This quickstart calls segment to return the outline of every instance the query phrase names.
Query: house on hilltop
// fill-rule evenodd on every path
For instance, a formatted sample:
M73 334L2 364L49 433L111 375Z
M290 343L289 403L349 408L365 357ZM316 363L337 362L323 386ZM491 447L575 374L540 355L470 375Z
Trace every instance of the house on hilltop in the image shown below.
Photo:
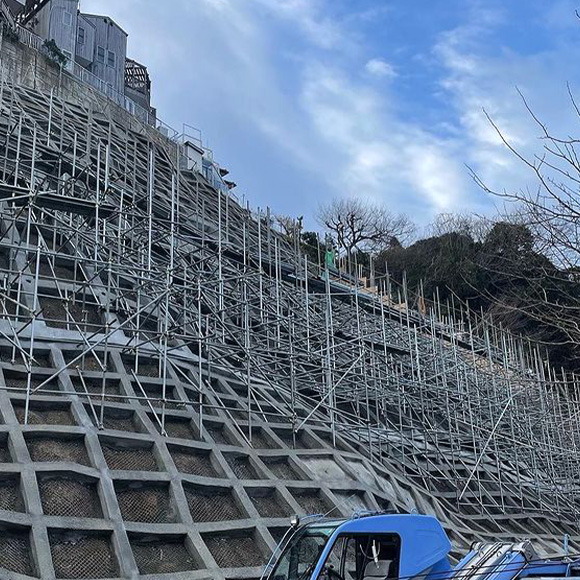
M83 69L101 81L105 93L114 92L129 99L150 113L155 113L151 106L151 81L146 67L127 57L128 33L109 16L83 13L80 9L80 0L1 0L20 24L25 26L45 41L53 41L67 60L65 66L70 70L76 67L77 76L85 76Z

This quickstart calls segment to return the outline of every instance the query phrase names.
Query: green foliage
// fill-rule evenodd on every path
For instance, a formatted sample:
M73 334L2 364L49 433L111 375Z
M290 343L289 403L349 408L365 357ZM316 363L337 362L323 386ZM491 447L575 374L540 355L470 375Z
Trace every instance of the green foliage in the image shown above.
M43 49L46 55L50 60L56 64L61 67L65 66L68 60L64 53L59 48L54 39L45 40L43 44Z
M327 243L319 239L319 235L315 232L310 231L302 232L300 237L301 241L301 251L307 256L310 263L319 264L324 264L324 259L327 248Z
M378 271L388 272L395 280L402 281L405 272L410 288L418 288L423 281L425 296L432 296L438 288L441 298L445 298L453 292L465 298L472 298L475 294L471 287L474 276L474 260L479 246L469 236L458 233L450 233L420 240L406 248L400 245L395 245L386 251L380 254L378 261Z
M5 22L2 22L2 34L4 39L14 42L18 42L19 38L17 32L12 28Z
M506 222L498 222L492 228L485 238L485 246L495 254L512 254L513 257L522 257L533 252L534 244L534 240L533 235L529 228L521 224L514 224Z
M392 247L379 255L376 271L388 272L395 281L402 283L405 274L410 289L417 291L422 283L425 297L430 300L437 290L443 303L453 295L463 302L467 301L474 310L491 314L495 322L510 330L546 344L551 362L569 369L577 369L578 359L564 332L544 321L537 309L544 303L562 306L563 312L578 299L578 280L573 273L559 269L535 248L535 240L532 231L527 226L498 221L481 241L476 242L468 233L450 232L420 240L408 247Z

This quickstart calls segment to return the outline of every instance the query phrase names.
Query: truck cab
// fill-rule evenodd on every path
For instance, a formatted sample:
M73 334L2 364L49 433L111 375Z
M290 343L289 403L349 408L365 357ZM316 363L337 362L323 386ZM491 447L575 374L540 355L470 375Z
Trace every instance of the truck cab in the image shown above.
M434 517L418 515L379 515L346 520L329 520L321 519L309 524L295 527L294 532L280 546L281 552L275 563L262 577L268 580L388 580L402 578L410 580L419 576L424 578L430 574L445 576L451 569L448 557L451 544L439 522Z
M282 540L262 576L262 580L461 580L465 578L472 580L549 580L580 576L580 558L568 556L567 537L564 542L564 555L544 560L537 556L530 541L512 542L499 541L474 544L465 557L452 567L449 558L451 544L441 525L434 517L422 515L381 514L355 517L348 520L316 519L302 525L295 519L291 529Z

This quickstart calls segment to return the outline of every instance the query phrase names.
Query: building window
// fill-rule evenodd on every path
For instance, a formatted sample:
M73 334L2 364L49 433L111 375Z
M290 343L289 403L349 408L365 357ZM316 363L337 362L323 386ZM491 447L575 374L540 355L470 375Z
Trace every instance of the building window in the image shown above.
M114 52L110 51L108 51L108 60L107 62L108 66L113 67L115 67L116 60L116 56Z
M97 48L97 62L104 64L105 62L105 50L103 47L99 46Z
M72 15L70 12L66 11L65 11L63 13L63 21L64 25L69 26L73 25L72 24Z
M83 45L85 44L85 29L81 27L79 27L78 30L78 44Z

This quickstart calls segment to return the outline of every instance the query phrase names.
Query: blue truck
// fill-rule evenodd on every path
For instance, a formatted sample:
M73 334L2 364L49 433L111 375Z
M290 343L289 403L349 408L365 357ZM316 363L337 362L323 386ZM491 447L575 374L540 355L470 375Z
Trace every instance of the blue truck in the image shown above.
M516 543L496 542L474 544L469 553L453 567L450 561L451 542L438 520L430 516L409 514L382 514L344 519L306 518L305 523L294 517L291 527L279 544L262 576L262 580L506 580L530 578L554 579L563 577L580 576L580 558L567 555L550 559L537 558L530 540Z

